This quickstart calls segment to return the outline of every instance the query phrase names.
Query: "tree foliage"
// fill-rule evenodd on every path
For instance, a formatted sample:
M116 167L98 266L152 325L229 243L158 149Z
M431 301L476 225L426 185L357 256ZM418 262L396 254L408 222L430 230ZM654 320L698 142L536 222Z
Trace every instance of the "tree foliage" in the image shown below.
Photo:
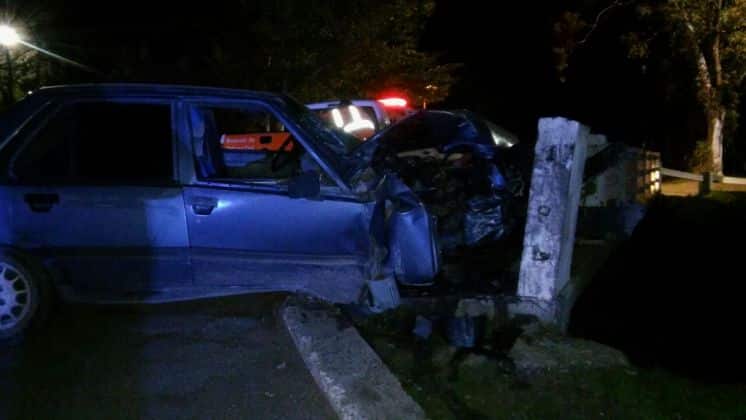
M286 92L304 101L309 101L345 97L367 97L388 89L407 94L414 101L437 101L447 97L453 78L454 65L440 64L438 54L418 49L420 35L433 6L431 2L422 0L361 0L354 2L342 0L308 0L301 2L290 0L239 0L214 6L206 17L201 38L195 35L187 38L192 48L175 51L169 46L186 40L180 39L160 46L146 38L118 51L115 79L163 80L169 78L184 82ZM179 69L171 74L153 74L147 66L132 66L132 62L147 62L162 56L165 49L167 54L174 55L172 64L160 67Z
M738 100L743 91L746 74L746 0L616 0L612 2L606 1L587 1L577 8L563 13L555 23L556 65L563 78L573 53L592 41L595 32L617 20L624 20L623 24L616 25L619 30L619 38L625 45L629 58L644 63L656 60L673 60L687 64L675 70L688 73L687 88L691 87L701 108L707 127L707 137L697 149L697 153L701 156L703 147L709 147L712 156L710 168L718 172L722 171L722 156L718 148L722 148L723 134L733 133ZM723 128L728 121L728 129Z
M430 102L443 99L448 93L452 80L453 65L438 64L438 55L418 50L419 35L433 7L430 2L406 0L380 1L363 0L354 2L338 0L309 0L301 3L290 0L267 0L256 2L243 2L241 9L250 23L243 28L233 28L220 36L224 42L216 43L210 49L210 67L217 73L228 72L223 78L241 80L241 84L247 87L290 92L303 100L315 100L339 97L374 96L387 88L408 94L413 100ZM252 46L239 46L247 39L252 41ZM245 54L235 54L244 49Z
M454 65L442 64L438 53L420 50L419 44L424 25L433 10L432 0L360 0L353 2L342 0L234 0L204 4L160 4L150 1L104 4L72 0L62 1L25 0L15 4L12 21L23 25L36 43L98 69L101 74L85 74L21 46L13 51L13 62L17 70L15 84L17 91L50 83L65 83L85 81L125 81L198 84L287 92L305 101L345 97L366 97L392 91L408 95L413 102L435 102L447 97L453 79ZM41 20L28 11L44 10L48 15Z
M51 79L51 75L54 71L54 65L47 57L35 50L19 45L8 48L0 45L0 91L2 95L2 106L7 106L25 95L27 91L35 89L45 84ZM49 15L38 9L34 8L23 12L13 9L0 10L0 16L2 16L2 22L7 22L15 27L22 37L27 38L30 33L41 32L44 25L49 19Z

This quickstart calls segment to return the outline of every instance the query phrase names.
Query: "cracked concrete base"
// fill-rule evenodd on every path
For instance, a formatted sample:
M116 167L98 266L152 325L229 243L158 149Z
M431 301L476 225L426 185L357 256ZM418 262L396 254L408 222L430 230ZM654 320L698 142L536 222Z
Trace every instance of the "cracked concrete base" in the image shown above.
M398 380L359 334L356 329L342 318L331 308L318 305L310 305L298 299L290 298L281 309L281 316L301 355L315 380L335 411L341 419L426 419L424 411L403 389Z

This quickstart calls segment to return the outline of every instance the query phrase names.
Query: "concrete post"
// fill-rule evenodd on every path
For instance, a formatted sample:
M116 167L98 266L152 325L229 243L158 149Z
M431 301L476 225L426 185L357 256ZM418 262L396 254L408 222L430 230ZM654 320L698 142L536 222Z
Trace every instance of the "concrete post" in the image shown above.
M583 173L589 139L589 128L577 122L561 118L547 118L539 120L538 135L530 193L517 296L531 305L522 305L520 311L526 308L537 308L537 316L543 317L545 321L561 324L560 316L564 311L559 300L560 293L569 281L578 211L583 181Z
M712 187L714 179L714 174L708 171L703 173L703 180L699 186L699 195L705 195L712 193Z

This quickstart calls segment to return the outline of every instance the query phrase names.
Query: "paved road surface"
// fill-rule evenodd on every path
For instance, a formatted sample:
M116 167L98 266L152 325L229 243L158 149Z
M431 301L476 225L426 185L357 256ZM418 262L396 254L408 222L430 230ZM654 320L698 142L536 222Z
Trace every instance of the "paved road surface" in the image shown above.
M129 306L123 307L67 305L58 308L46 334L27 341L19 347L0 349L0 418L58 418L89 419L142 418L165 419L177 418L318 419L336 418L305 367L288 334L276 316L276 309L284 297L275 295L218 299L154 306Z

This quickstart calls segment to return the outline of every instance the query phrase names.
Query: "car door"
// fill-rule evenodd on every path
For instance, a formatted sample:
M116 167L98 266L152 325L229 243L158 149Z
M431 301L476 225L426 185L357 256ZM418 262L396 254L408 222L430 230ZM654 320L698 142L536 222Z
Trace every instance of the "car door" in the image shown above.
M2 189L13 216L8 235L12 246L43 256L50 265L63 275L63 286L71 286L78 292L117 292L154 291L177 286L192 286L188 263L188 238L182 191L176 182L172 106L168 101L131 100L119 101L109 98L60 103L47 117L25 130L9 163L9 185Z
M193 175L184 189L184 196L191 248L191 260L196 285L212 287L234 287L239 290L272 291L276 290L307 291L335 301L349 301L356 297L364 281L369 249L368 229L372 204L364 203L327 181L318 196L305 198L291 196L288 185L295 173L321 170L302 149L306 146L295 130L282 126L293 144L269 150L260 144L245 141L243 150L237 150L238 141L228 143L225 139L262 138L262 133L254 121L276 118L271 108L255 103L198 103L188 105L183 114L189 128L186 133L193 148ZM273 153L294 149L304 160L296 170L271 171Z

